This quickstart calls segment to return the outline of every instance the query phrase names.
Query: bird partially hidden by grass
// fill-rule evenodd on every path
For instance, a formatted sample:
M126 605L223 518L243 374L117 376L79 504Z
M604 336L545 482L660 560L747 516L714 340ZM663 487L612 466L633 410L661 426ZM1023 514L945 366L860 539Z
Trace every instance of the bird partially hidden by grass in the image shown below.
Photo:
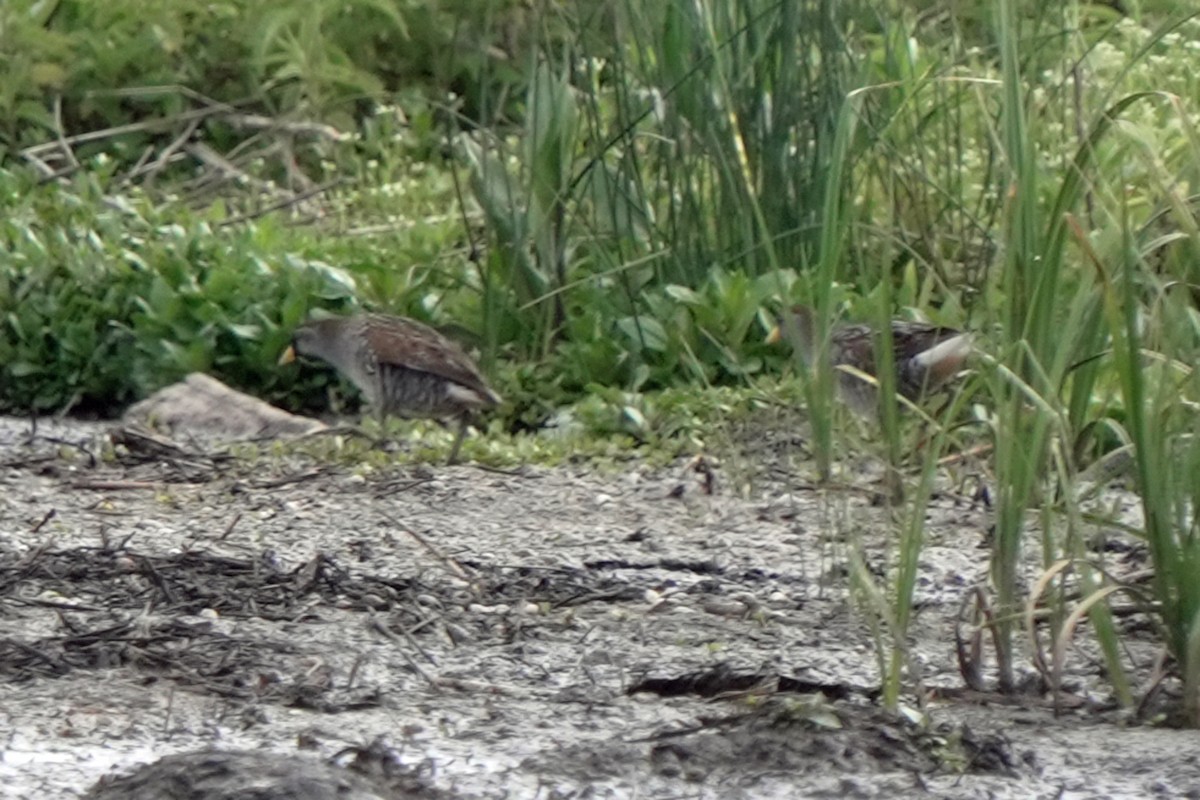
M335 368L361 391L382 422L387 415L409 418L457 419L459 428L447 463L456 462L469 422L474 413L500 404L503 400L487 383L475 363L459 345L427 325L405 317L361 313L355 316L320 319L302 324L295 330L291 344L280 357L280 364L291 363L298 354L323 360Z
M951 328L893 319L891 326L896 391L904 398L916 403L943 386L962 370L972 350L971 335ZM837 324L830 329L829 358L835 370L838 393L844 403L863 416L875 418L878 412L878 383L876 379L875 328L866 324ZM784 339L793 346L806 366L812 368L820 349L815 311L807 306L794 306L782 315L776 327L768 334L767 343L774 343Z

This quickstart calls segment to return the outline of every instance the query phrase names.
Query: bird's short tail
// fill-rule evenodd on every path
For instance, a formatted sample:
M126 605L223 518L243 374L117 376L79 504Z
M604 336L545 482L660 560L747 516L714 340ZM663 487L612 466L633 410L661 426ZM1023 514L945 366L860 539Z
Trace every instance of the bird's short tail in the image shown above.
M948 380L962 370L973 349L972 336L968 333L962 333L951 337L914 356L912 361L927 372L929 386L935 386Z
M502 403L502 398L494 391L487 387L474 388L451 382L447 387L447 393L457 402L472 408L480 409L498 405Z

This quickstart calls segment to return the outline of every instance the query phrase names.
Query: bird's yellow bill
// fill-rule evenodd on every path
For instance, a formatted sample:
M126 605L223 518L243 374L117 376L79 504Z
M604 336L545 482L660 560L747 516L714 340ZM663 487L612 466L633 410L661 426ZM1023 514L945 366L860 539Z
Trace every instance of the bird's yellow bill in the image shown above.
M782 337L782 333L781 326L777 325L772 328L772 329L767 335L763 342L767 344L775 344L781 341Z
M285 351L283 352L278 360L278 364L282 365L292 363L296 358L296 353L293 346L289 345Z

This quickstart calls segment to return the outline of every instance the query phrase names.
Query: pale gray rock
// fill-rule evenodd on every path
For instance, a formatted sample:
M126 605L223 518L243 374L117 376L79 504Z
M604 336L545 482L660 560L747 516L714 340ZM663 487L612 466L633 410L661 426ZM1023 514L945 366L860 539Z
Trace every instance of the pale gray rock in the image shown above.
M213 377L199 373L192 373L184 380L164 388L129 408L121 421L127 425L144 425L173 435L226 440L301 436L325 429L324 423L314 419L288 413L259 399L234 390Z

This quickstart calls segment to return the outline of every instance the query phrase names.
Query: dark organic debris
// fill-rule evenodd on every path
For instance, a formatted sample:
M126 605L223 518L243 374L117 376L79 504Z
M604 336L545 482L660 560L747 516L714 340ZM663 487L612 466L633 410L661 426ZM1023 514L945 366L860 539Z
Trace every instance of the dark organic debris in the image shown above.
M934 732L872 705L821 699L809 703L775 695L733 714L699 718L695 725L667 727L648 736L599 748L592 742L575 746L584 752L556 752L556 763L576 772L578 780L598 780L617 763L645 757L659 776L716 786L731 780L744 787L784 773L801 782L803 777L839 773L847 775L890 773L929 774L987 773L1013 777L1019 774L1009 741L997 735L977 737L967 726L943 726ZM543 766L531 758L523 766L532 770Z
M212 611L223 617L293 620L302 612L309 596L315 594L328 599L349 599L352 606L366 596L405 590L407 584L388 579L352 578L329 556L321 554L293 569L285 571L269 551L257 559L240 559L194 551L165 555L145 554L119 547L105 548L83 547L60 551L41 549L12 564L0 557L0 599L24 605L43 604L29 597L52 595L76 599L73 603L59 603L59 607L72 610L123 609L149 610L159 615L188 615Z
M801 774L828 768L845 771L898 769L919 774L937 772L1017 775L1017 763L1008 739L1000 735L976 736L967 725L943 725L934 731L865 702L877 700L878 690L841 684L827 684L762 673L737 673L724 664L711 669L667 679L646 679L627 689L627 693L652 692L667 697L693 694L703 697L738 698L752 695L760 698L744 712L699 718L696 725L668 727L638 741L653 743L649 756L659 774L699 782L722 770L736 774L745 767L760 768L765 773L783 770ZM788 697L792 693L812 696L807 700Z
M588 564L585 569L570 567L542 568L521 566L498 568L472 561L459 561L461 566L471 569L476 575L475 582L481 593L492 602L523 602L545 603L552 607L576 606L594 602L636 602L644 599L646 590L659 586L661 581L652 575L640 576L637 582L620 576L600 575Z
M967 763L965 771L977 773L997 773L1012 776L1017 775L1016 762L1013 755L1011 742L1001 733L977 735L965 724L956 730L952 729L948 740L960 744Z
M51 635L0 638L0 675L11 680L64 677L74 671L130 666L146 674L227 697L336 711L379 704L375 689L336 693L330 681L313 680L306 670L294 665L299 649L289 636L243 635L227 621L242 619L294 621L312 614L312 596L363 611L379 603L381 597L398 596L406 588L402 582L351 578L333 559L320 555L292 570L283 570L269 554L253 561L195 552L152 556L119 548L78 548L60 551L41 549L12 562L0 554L0 606L29 613L53 613L57 621Z
M735 783L742 788L786 774L794 786L803 787L806 776L852 775L874 773L928 774L943 770L960 771L957 764L947 765L935 750L943 741L925 741L915 727L871 706L823 701L812 704L776 697L754 704L749 711L700 719L697 724L683 728L672 726L632 742L615 742L605 749L591 742L555 753L555 763L581 781L599 779L617 763L626 763L638 757L647 759L657 776L715 787ZM531 758L521 765L528 770L546 766Z
M234 459L223 449L208 450L196 444L188 447L140 425L130 424L114 427L109 434L110 441L114 445L117 463L126 468L126 474L136 473L153 476L154 482L185 483L203 483L218 479ZM111 488L137 488L137 484L149 482L115 478L110 475L104 478L87 478L74 481L75 488L106 489L105 484L112 484Z
M203 751L170 755L121 776L103 778L86 793L85 800L394 800L398 798L423 798L437 800L453 796L429 785L418 768L404 767L394 753L382 754L380 745L374 744L361 750L346 767L309 756L253 751Z
M727 664L720 664L708 670L694 672L671 678L646 678L628 688L625 692L630 695L643 692L652 693L664 697L692 695L709 698L731 693L742 694L751 693L755 694L780 692L806 694L820 693L830 700L846 699L854 695L872 698L878 693L876 689L852 686L841 683L826 683L803 680L774 674L758 673L736 673Z
M714 561L685 561L677 559L664 558L646 562L633 562L622 559L605 559L586 562L584 566L591 570L649 570L660 569L668 571L688 572L703 575L720 575L725 572L724 568Z
M464 563L449 581L436 571L413 578L352 574L331 557L322 553L292 568L268 550L254 558L237 558L195 550L163 555L134 551L123 544L62 550L40 549L22 557L0 553L0 605L44 618L39 635L0 637L0 675L11 680L64 677L75 671L129 667L162 679L227 697L335 712L378 705L383 700L375 687L339 689L323 669L311 674L295 664L305 655L290 636L241 635L236 620L294 623L321 616L321 608L335 606L340 613L376 613L373 623L415 648L414 635L444 635L457 642L495 639L510 642L536 635L541 623L517 610L535 604L558 608L596 602L643 602L646 591L661 586L665 576L641 570L629 578L573 567L545 568ZM463 593L463 578L470 582L471 592Z

